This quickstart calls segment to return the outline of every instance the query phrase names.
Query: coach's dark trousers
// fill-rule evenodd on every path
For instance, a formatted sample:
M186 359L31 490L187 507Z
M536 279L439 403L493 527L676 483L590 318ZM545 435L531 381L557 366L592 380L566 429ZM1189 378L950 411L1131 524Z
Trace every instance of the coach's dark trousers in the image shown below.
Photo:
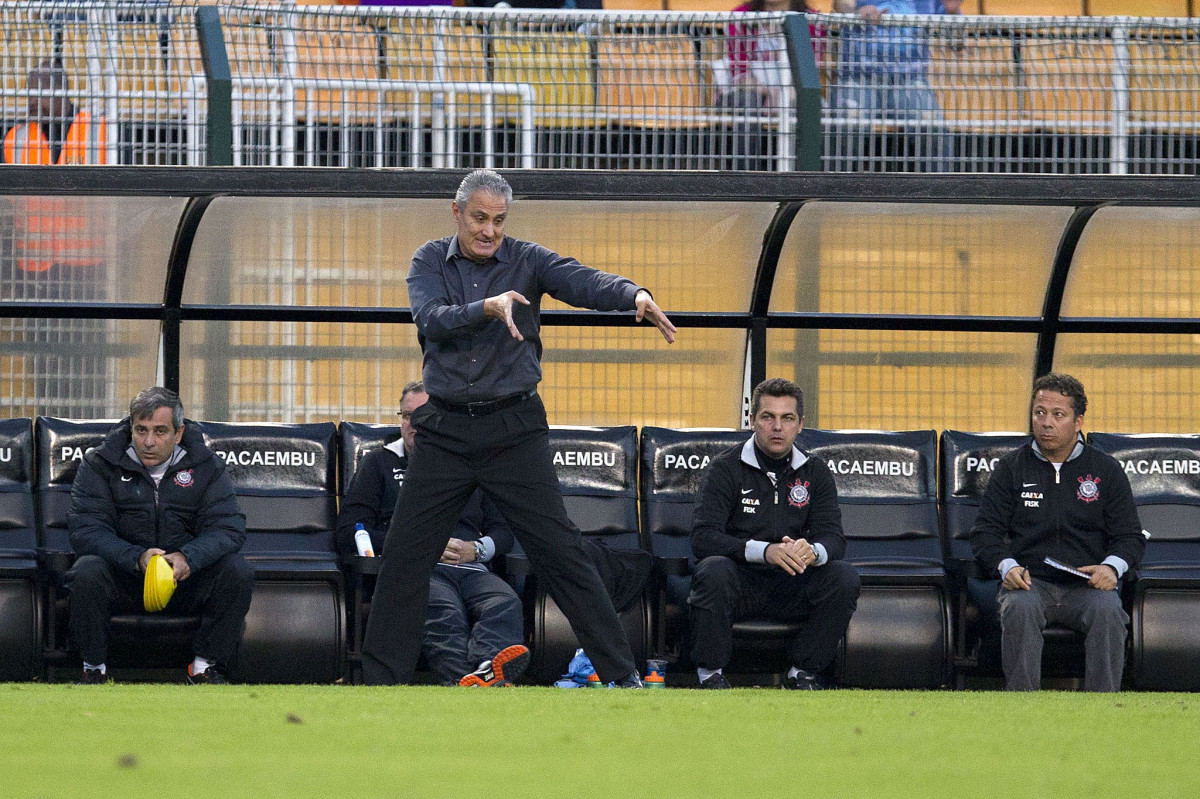
M562 610L603 681L619 681L636 670L630 646L597 571L583 551L580 531L567 518L552 463L544 405L538 395L485 416L472 416L435 407L433 399L415 411L411 420L417 435L387 536L363 646L363 673L366 684L411 683L423 638L431 571L441 555L467 500L478 485L498 506L527 555L533 571Z

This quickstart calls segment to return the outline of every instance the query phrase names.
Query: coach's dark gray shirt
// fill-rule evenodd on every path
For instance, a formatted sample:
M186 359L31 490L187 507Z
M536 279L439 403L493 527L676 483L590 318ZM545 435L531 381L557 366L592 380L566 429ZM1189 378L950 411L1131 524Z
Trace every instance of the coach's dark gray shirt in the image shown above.
M415 252L407 279L410 302L417 328L424 337L423 383L428 394L453 402L486 401L533 389L541 379L540 302L545 293L570 305L602 311L632 310L639 286L625 278L583 266L577 260L559 255L535 243L505 237L495 255L482 266L460 254L457 235L427 242ZM525 341L515 339L502 321L484 317L484 299L513 289L530 301L530 307L514 303L513 318Z

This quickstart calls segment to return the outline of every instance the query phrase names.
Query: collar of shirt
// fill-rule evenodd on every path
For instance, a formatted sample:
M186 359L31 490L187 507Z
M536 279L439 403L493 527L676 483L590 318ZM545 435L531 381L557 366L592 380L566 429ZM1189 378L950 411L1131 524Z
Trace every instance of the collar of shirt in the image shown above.
M511 262L510 253L510 237L505 235L499 247L494 255L483 264L472 261L472 263L477 265L484 266L489 262L494 261L507 264ZM454 258L460 257L471 262L471 260L461 253L459 245L459 238L457 234L453 236L452 235L445 259L447 263L452 263Z

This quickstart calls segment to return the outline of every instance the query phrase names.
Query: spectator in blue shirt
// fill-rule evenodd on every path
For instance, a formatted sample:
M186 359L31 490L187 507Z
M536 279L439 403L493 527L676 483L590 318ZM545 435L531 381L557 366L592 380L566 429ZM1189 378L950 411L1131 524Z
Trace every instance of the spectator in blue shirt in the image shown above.
M840 67L831 104L835 119L842 123L843 137L835 130L835 142L841 140L846 143L840 147L835 143L834 153L848 159L839 168L849 171L870 171L870 152L865 145L877 122L888 122L914 134L916 155L920 171L946 171L949 155L943 117L936 95L928 82L929 40L931 25L897 25L883 18L901 15L925 15L960 14L962 0L835 0L834 10L840 13L854 13L867 25L842 27Z

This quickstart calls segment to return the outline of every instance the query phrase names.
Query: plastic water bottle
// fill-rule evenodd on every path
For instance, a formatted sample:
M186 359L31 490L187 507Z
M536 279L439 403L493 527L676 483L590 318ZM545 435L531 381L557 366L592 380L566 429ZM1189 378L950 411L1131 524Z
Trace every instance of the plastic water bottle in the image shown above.
M358 554L363 557L374 557L370 535L365 528L363 524L359 523L355 526L354 539Z

